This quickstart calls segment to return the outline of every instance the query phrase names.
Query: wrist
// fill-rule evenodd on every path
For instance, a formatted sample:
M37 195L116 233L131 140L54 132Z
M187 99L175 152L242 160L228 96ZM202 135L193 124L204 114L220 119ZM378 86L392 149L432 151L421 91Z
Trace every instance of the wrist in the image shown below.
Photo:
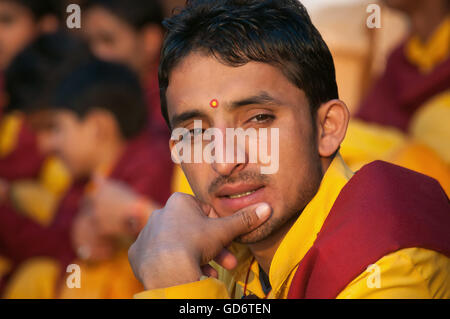
M142 277L142 282L146 290L160 289L199 281L202 276L201 268L196 260L185 253L187 252L174 251L166 250L155 255L153 266L151 262L146 268Z

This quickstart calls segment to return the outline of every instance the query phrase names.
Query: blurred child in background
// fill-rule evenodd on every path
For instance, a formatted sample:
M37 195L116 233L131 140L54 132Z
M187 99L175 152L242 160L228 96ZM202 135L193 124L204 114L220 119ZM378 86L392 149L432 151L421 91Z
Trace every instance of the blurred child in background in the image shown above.
M428 175L437 179L449 195L450 193L450 112L450 0L385 0L386 5L406 14L410 22L410 35L390 54L384 73L376 82L363 101L355 119L350 124L347 136L342 146L342 155L353 169L357 169L364 164L376 159L383 159Z
M160 154L168 145L150 141L147 132L147 110L139 82L135 75L125 67L107 62L94 61L80 66L62 78L54 91L52 102L54 109L54 128L50 143L51 149L63 159L75 180L83 185L80 197L65 208L73 213L73 222L65 235L71 238L73 249L80 258L70 261L81 266L83 284L81 289L68 289L64 278L66 265L57 260L45 258L30 260L11 280L5 296L11 298L120 298L129 297L140 288L131 271L126 254L129 243L144 225L149 213L167 200L170 190L170 179L166 179L166 172L171 169L170 157L164 158ZM121 196L117 198L113 195L115 190L120 190ZM105 215L98 214L93 211L102 211Z
M158 0L87 0L83 9L83 27L82 31L89 43L94 54L101 59L126 64L138 74L145 89L147 103L149 108L150 122L153 132L162 133L166 139L168 135L168 131L161 113L160 108L158 78L157 78L159 59L164 34L162 23L164 12Z
M59 28L61 9L59 5L62 1L52 0L0 0L0 70L4 70L17 53L23 49L38 36L43 33L50 33L54 32Z
M161 114L160 105L158 74L159 59L164 33L162 23L164 12L161 1L155 0L86 0L83 9L83 25L82 32L90 45L92 52L100 59L122 63L127 65L138 73L146 93L146 100L149 108L150 124L153 140L157 139L166 144L170 134L166 123ZM173 180L172 190L190 192L190 188L180 168L175 165L175 171L167 174L167 179ZM164 2L168 12L172 10L174 5ZM177 5L185 3L178 0ZM162 152L169 152L168 148Z
M14 57L37 37L41 34L55 32L59 27L59 2L52 0L42 0L38 1L28 0L0 0L0 178L8 181L36 176L42 162L42 156L37 149L35 138L31 129L21 116L14 114L2 116L5 107L8 103L9 96L4 92L4 72ZM6 187L2 184L0 188L0 192Z
M450 89L450 0L383 0L390 7L403 12L408 16L410 23L410 33L407 39L400 44L391 54L384 73L374 86L362 103L357 116L361 119L370 122L397 128L405 132L409 131L411 121L417 111L434 97Z
M5 72L5 91L9 99L4 117L8 119L6 128L0 138L3 147L16 145L18 138L20 146L8 160L4 159L0 172L3 191L0 201L0 255L9 260L10 270L14 270L14 266L37 254L48 254L55 257L68 255L62 239L55 241L50 234L54 233L59 237L58 207L60 200L70 185L70 175L60 159L50 155L48 142L51 130L50 110L45 99L45 93L56 79L58 72L71 59L71 63L88 58L87 49L79 42L61 33L41 35L29 46L14 58ZM4 268L3 275L8 273Z

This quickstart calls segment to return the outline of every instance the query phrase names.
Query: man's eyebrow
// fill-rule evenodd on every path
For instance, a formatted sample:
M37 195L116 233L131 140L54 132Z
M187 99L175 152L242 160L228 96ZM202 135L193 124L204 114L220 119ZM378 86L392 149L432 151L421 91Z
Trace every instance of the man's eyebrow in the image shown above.
M258 94L240 99L227 104L226 107L232 110L243 106L255 104L266 105L281 105L282 103L277 99L273 97L265 91L263 91ZM175 128L185 121L195 118L205 117L206 115L205 113L199 110L191 110L179 114L175 114L171 119L171 127Z
M259 93L259 94L251 96L235 101L231 102L228 107L231 109L235 109L243 106L255 104L266 105L278 105L282 104L280 101L273 97L271 95L264 91L263 91Z
M171 124L172 128L176 128L178 126L183 122L194 118L204 117L205 115L204 113L199 110L190 110L192 111L187 111L180 114L175 114L171 119Z

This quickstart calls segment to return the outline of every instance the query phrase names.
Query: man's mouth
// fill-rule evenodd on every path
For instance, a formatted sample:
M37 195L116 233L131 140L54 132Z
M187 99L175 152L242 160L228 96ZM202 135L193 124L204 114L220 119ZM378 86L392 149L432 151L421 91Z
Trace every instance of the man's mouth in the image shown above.
M246 184L238 184L234 185L227 185L223 187L215 194L216 200L216 207L220 209L225 212L234 212L240 209L253 204L264 201L264 193L265 185L259 184L252 184L254 185Z
M251 195L260 189L264 187L264 185L258 184L260 185L242 184L238 184L234 185L226 185L219 190L216 194L217 197L222 198L228 198L233 199L240 198Z
M243 193L231 195L224 196L231 199L235 199L240 198L251 195L252 194L258 190L259 189L254 189L256 190L248 191Z

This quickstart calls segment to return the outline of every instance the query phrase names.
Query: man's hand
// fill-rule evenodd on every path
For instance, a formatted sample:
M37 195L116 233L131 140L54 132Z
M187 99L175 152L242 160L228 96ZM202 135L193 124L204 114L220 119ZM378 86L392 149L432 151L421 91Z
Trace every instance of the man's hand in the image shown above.
M170 197L165 207L152 213L145 227L129 250L129 260L136 277L142 282L147 290L168 287L198 281L202 275L202 267L217 257L219 260L226 261L229 254L224 250L234 239L251 231L263 224L271 214L271 207L265 203L256 204L245 208L228 217L219 218L211 207L203 204L190 195L175 193Z

